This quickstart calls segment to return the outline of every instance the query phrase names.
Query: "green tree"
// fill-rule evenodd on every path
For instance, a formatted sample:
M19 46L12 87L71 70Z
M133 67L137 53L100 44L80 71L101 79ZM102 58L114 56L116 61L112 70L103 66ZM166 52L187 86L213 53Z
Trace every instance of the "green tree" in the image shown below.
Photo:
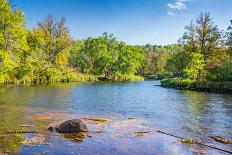
M42 52L44 52L43 56L44 55L47 61L54 65L66 65L67 63L67 58L71 49L72 43L72 41L69 35L69 31L67 27L65 25L65 20L64 18L60 19L62 20L56 21L54 17L50 16L49 16L42 22L38 22L38 27L33 30L30 37L33 41L31 46L35 48L35 50L38 49ZM64 64L59 64L63 61Z
M217 48L219 44L220 38L220 33L216 25L215 26L209 13L201 13L199 17L196 19L196 23L191 22L191 24L185 28L186 30L183 37L183 43L186 51L189 52L192 60L191 63L189 64L199 64L197 76L190 76L192 77L196 77L198 81L204 79L205 75L205 69L207 69L201 66L205 66L208 64L213 64L218 63L218 52ZM197 61L196 63L192 62L193 61ZM199 58L199 60L196 59ZM194 73L196 73L195 70ZM189 75L191 74L186 74Z
M20 63L24 61L24 55L28 55L29 47L27 43L27 34L28 32L25 27L26 24L25 19L23 12L16 8L12 9L8 1L6 0L0 0L0 80L1 78L0 83L5 82L10 82L14 80L14 70L18 65L19 67Z
M232 20L230 20L231 24L228 28L227 31L227 37L226 44L228 47L228 52L230 57L230 61L232 61Z
M193 53L191 59L190 63L186 66L185 71L184 69L185 74L188 78L193 80L200 79L199 71L201 71L201 74L203 74L205 66L204 56L200 53Z
M166 68L167 71L171 72L174 77L183 77L184 73L184 71L187 66L190 62L191 60L191 56L190 58L189 53L181 49L180 50L174 53L172 53L167 61Z

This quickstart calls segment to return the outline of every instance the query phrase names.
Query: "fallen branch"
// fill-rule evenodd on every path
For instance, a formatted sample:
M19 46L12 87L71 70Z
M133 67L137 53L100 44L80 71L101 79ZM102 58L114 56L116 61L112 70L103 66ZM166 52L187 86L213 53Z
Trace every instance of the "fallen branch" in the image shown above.
M27 128L25 127L31 128L29 127L34 127L34 125L29 125L25 124L20 126L20 127L24 127Z
M150 131L136 131L138 132L133 132L138 136L144 136L150 133Z
M36 131L7 131L8 134L13 134L26 133L39 133Z
M228 139L224 138L220 136L211 136L211 138L218 142L225 144L231 144L231 141Z
M202 142L196 141L193 140L193 143L205 146L211 148L221 151L232 154L232 151L223 149L212 145L213 144L207 144ZM182 137L171 134L164 131L162 131L158 130L157 132L167 135L180 139L183 140L185 139Z
M100 122L104 122L108 121L108 119L100 118L80 118L80 119L88 121L93 121Z

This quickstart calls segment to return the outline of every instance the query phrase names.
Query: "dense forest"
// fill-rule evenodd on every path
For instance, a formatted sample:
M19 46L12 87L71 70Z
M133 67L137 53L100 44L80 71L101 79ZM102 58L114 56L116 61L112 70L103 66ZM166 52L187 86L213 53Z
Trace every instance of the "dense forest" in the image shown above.
M201 13L198 18L185 27L185 32L182 38L176 44L164 46L150 45L150 44L142 46L128 45L124 42L117 40L112 34L104 33L99 37L91 37L85 40L76 40L71 38L68 27L65 24L65 18L57 19L51 16L47 16L43 21L38 22L37 26L31 30L27 29L27 25L24 13L16 7L12 7L7 0L0 0L0 83L37 83L58 82L81 81L90 81L107 80L112 81L141 80L145 77L149 77L166 78L164 77L175 78L171 81L209 81L213 82L226 81L232 82L232 20L230 27L228 22L228 29L224 31L220 30L208 13ZM163 83L170 84L170 80L163 80Z

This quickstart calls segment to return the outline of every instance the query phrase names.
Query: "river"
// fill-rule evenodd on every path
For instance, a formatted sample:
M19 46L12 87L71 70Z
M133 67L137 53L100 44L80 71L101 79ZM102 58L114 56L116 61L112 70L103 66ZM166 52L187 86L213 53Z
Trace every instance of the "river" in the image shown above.
M94 154L104 155L123 154L133 155L137 154L158 155L189 155L201 152L203 154L226 154L226 153L210 148L194 144L181 144L176 138L156 132L160 130L186 138L190 138L212 144L221 148L232 151L232 144L222 144L214 141L210 136L222 136L232 140L232 95L226 94L207 93L184 90L165 89L159 86L159 81L142 81L144 82L105 83L101 82L97 83L72 83L41 85L13 85L0 88L0 153L17 154ZM47 131L47 126L73 118L100 118L108 120L105 122L96 122L84 120L89 129L89 135L80 140L69 136ZM35 131L39 133L19 133L15 134L16 131ZM150 132L140 135L135 133L141 131Z

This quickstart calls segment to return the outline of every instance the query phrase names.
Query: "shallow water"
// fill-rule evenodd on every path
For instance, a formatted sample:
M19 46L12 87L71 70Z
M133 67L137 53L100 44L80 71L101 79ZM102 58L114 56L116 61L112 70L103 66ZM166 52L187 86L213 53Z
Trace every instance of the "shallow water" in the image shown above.
M166 89L158 86L159 81L145 81L143 82L117 83L93 83L81 84L75 83L26 86L8 86L0 89L0 153L17 154L97 154L101 155L124 154L129 154L133 155L137 154L162 155L166 154L175 155L195 154L199 150L206 154L227 154L222 152L202 146L190 144L184 144L174 143L179 139L158 133L157 130L162 130L186 138L190 138L212 144L221 148L232 151L232 144L227 145L216 142L209 137L212 136L222 136L232 140L232 96L227 94L206 93L183 90ZM47 126L72 118L93 118L100 117L108 120L100 123L83 120L90 130L89 134L84 136L81 140L72 136L47 131ZM15 134L6 132L25 131L31 131L33 130L39 133ZM143 135L136 135L137 131L143 131L150 132ZM36 139L40 139L29 144L28 141Z

